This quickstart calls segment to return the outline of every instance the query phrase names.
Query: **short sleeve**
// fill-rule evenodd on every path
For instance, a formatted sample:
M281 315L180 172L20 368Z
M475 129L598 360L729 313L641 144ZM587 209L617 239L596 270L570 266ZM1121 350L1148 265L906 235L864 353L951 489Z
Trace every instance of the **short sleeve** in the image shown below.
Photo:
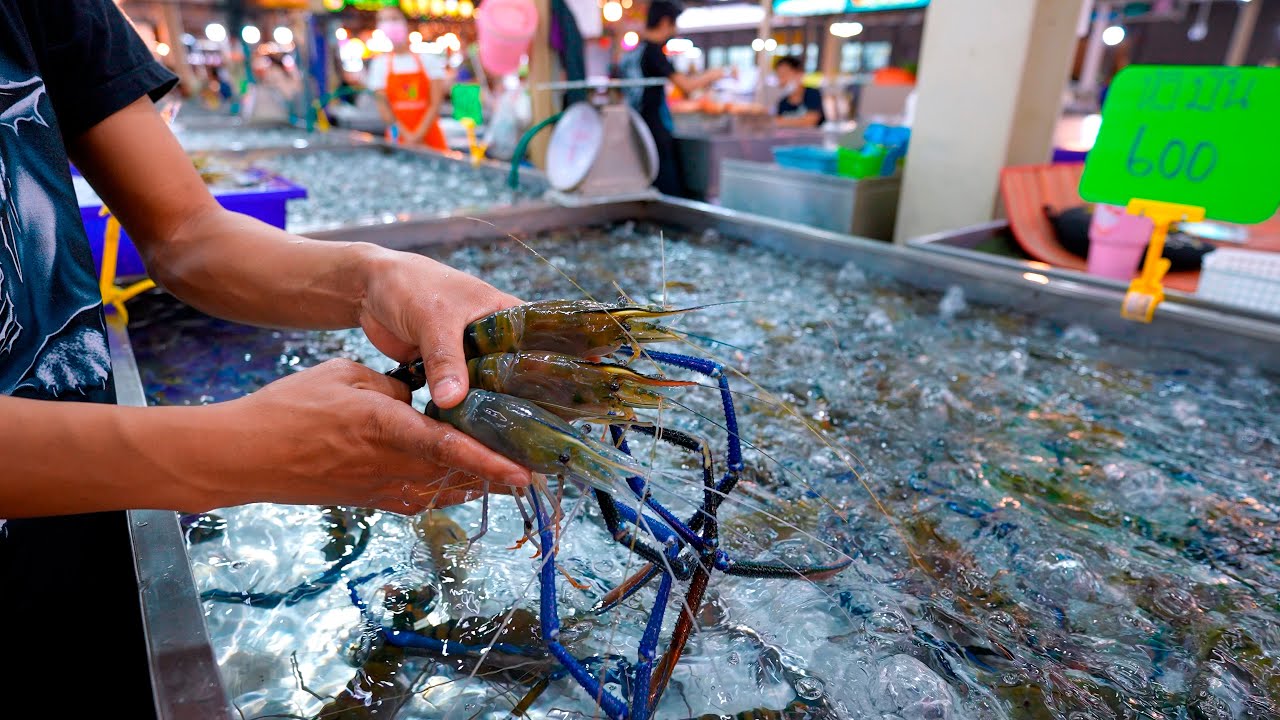
M641 61L643 75L648 78L668 78L676 72L673 66L662 51L662 46L650 43L646 45Z
M371 58L367 67L366 82L366 87L370 90L376 92L385 90L387 71L387 55L378 55Z
M822 97L820 91L814 88L807 88L804 94L804 106L807 111L813 111L822 112L823 108L822 103Z
M177 77L153 58L150 51L129 21L111 0L42 0L31 3L36 27L28 27L47 90L65 137L76 137L145 95L156 101L176 85Z

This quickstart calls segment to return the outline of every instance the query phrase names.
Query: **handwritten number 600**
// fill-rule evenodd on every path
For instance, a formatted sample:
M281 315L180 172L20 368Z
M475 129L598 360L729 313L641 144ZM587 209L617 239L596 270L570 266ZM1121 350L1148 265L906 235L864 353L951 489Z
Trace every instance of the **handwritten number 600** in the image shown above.
M1188 156L1186 143L1177 139L1169 141L1160 153L1156 161L1140 156L1139 152L1146 130L1145 124L1139 128L1129 153L1127 164L1128 171L1132 176L1142 178L1157 170L1162 177L1172 180L1183 174L1190 182L1199 183L1206 179L1215 167L1218 158L1216 148L1208 142L1199 142Z

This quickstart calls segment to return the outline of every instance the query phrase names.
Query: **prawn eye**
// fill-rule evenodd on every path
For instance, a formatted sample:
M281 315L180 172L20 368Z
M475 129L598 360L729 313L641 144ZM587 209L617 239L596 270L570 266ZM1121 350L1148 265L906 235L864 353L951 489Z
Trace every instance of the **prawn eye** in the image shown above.
M613 392L619 392L621 389L621 385L619 381L614 381L610 384L609 389Z
M564 452L558 456L558 461L562 464L568 465L572 457L568 452Z

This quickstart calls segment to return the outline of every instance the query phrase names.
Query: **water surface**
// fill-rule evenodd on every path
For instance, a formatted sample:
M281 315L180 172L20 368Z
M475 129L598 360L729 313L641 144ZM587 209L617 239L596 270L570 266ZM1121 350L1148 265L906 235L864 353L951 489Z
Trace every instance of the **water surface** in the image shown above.
M913 290L850 265L839 268L788 258L712 235L696 236L629 224L526 238L549 263L511 241L434 251L439 258L526 299L582 297L561 271L594 297L681 305L732 302L680 318L697 351L724 359L749 378L733 377L748 459L747 482L721 510L724 548L737 557L795 564L853 558L849 569L825 582L713 577L699 624L656 717L735 713L802 703L814 718L1263 718L1280 716L1279 438L1280 394L1276 379L1247 367L1176 353L1151 355L1077 325L1065 327L967 302L958 287L942 295ZM284 590L330 566L334 526L370 527L370 544L346 577L396 568L359 589L385 621L384 589L435 588L423 626L537 607L536 559L508 548L521 534L521 518L508 500L494 500L489 532L468 553L431 554L406 518L265 505L226 509L226 532L189 547L199 589ZM313 716L345 688L369 653L359 616L341 583L313 598L276 610L206 602L207 621L230 693L246 717ZM392 366L355 331L313 333L254 330L149 300L133 309L135 350L151 404L197 404L232 399L331 357L350 357L382 370ZM575 655L626 656L632 660L654 590L601 617L589 608L641 562L611 541L593 507L585 507L560 532L562 567L588 590L559 583L559 603ZM401 718L503 718L528 688L518 677L473 678L451 658L409 658L389 686L405 698ZM637 442L637 452L665 470L656 495L682 515L693 501L694 462L677 451ZM662 421L723 444L714 391L695 387L676 396L689 410L663 411ZM531 717L592 717L594 704L571 682L557 679L533 705ZM444 513L471 534L479 527L478 502Z

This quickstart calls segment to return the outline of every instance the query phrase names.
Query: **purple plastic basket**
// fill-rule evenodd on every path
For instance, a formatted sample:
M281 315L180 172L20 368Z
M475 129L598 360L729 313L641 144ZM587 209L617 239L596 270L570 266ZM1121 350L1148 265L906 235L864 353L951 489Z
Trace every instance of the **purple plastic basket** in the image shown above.
M254 170L249 173L258 177L260 181L252 187L242 189L234 188L215 190L214 197L224 208L250 216L281 229L286 228L286 204L288 200L307 197L306 189L283 178L263 171ZM96 267L101 268L103 243L107 218L99 216L101 205L95 204L81 207L81 216L90 244ZM124 277L146 275L146 269L137 250L122 229L117 260L117 275Z

